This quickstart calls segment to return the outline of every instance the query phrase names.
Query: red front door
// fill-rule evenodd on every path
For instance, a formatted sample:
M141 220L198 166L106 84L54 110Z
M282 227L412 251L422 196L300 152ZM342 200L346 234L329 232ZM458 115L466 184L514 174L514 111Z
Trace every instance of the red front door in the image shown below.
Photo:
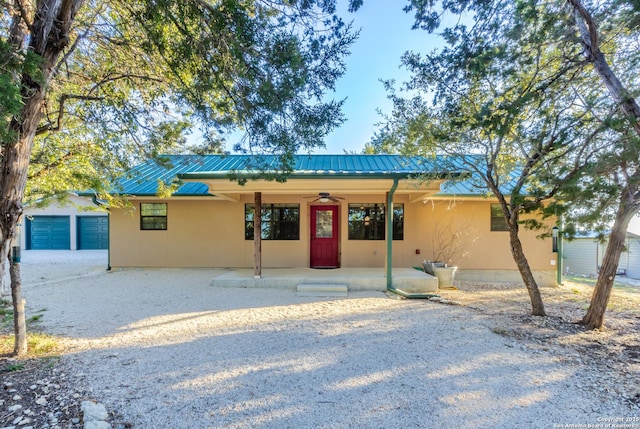
M310 268L339 268L338 231L339 220L338 213L338 206L332 206L311 206L311 223L310 227L311 233Z

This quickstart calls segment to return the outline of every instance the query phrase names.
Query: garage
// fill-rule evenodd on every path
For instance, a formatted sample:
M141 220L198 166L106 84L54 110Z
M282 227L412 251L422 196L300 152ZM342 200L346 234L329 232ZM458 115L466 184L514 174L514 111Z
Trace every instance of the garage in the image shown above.
M70 216L33 216L26 219L26 250L70 250Z
M77 250L108 249L108 216L77 216Z

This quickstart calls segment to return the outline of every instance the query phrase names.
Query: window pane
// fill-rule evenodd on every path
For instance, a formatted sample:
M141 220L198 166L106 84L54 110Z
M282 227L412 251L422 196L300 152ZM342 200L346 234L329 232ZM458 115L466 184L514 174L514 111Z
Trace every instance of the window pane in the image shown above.
M166 216L167 212L167 207L166 203L141 203L141 216Z
M508 231L508 227L505 218L504 220L503 212L502 208L500 204L492 204L490 209L491 213L491 231Z
M385 204L349 204L348 224L349 240L384 240L386 227L385 220ZM393 235L393 240L402 240L404 223L403 214L403 204L394 204Z
M332 238L333 226L333 210L317 210L316 213L316 238Z
M140 226L141 230L167 230L167 203L140 203L140 209L141 216L140 219Z
M261 238L264 240L299 240L299 205L295 204L263 204L261 216ZM254 204L245 204L245 240L253 240L254 236L253 226L254 208Z
M394 208L393 231L393 240L403 240L404 222L404 208L403 204L394 204Z

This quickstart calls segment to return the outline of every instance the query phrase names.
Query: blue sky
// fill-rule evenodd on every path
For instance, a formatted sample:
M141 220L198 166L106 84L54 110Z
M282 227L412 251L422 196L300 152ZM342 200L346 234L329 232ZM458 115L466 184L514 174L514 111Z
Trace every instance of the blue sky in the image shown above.
M421 30L410 30L413 23L412 14L405 13L402 9L406 3L404 0L365 0L363 5L356 13L348 13L347 8L348 0L339 0L340 14L345 22L353 21L353 29L360 29L360 36L351 49L351 54L345 59L347 70L337 83L335 92L327 94L327 99L346 100L343 109L346 120L344 124L326 137L326 149L318 149L313 153L324 154L341 154L345 151L360 153L376 131L376 123L382 119L376 109L389 113L392 105L386 98L386 93L380 80L394 79L399 83L409 76L406 70L400 67L400 56L408 50L423 52L431 52L438 42L438 37ZM227 150L232 150L235 135L240 139L240 133L227 135Z
M391 107L380 79L395 79L398 83L408 76L406 70L400 67L400 56L408 50L430 52L436 45L438 38L420 30L410 30L413 23L412 14L405 13L402 9L406 2L396 0L365 0L364 4L356 13L340 12L345 21L353 20L354 28L361 30L360 36L351 49L352 53L346 60L347 70L345 74L338 82L335 93L329 95L336 99L346 98L344 109L346 121L341 127L330 134L326 140L326 149L319 150L315 153L341 154L344 150L361 152L376 130L375 124L382 119L375 109L389 112ZM346 8L346 0L342 0L342 6Z

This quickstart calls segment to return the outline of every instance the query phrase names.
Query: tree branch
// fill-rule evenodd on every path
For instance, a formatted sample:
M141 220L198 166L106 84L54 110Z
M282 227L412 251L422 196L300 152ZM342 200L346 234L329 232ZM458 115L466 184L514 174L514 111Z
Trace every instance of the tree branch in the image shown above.
M52 126L51 123L44 126L40 127L36 130L36 135L40 135L49 132L54 132L59 131L62 127L62 122L64 114L64 107L66 100L71 99L81 100L88 101L102 101L105 97L100 97L86 96L70 94L64 94L60 96L59 103L57 122L55 126Z

